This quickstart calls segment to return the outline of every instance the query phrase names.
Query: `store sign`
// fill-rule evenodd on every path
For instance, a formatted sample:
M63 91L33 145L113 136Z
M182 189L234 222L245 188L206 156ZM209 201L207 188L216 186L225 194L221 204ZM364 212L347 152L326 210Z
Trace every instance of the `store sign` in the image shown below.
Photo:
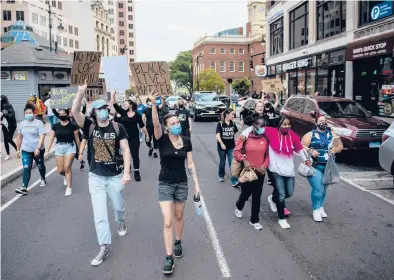
M286 63L282 65L283 72L284 71L288 71L300 68L308 67L309 65L310 58L305 58L307 59L303 59Z
M284 13L283 11L283 7L281 2L274 7L268 10L266 17L266 20L268 23L269 24L275 21L281 17L282 17Z
M51 80L53 79L52 72L53 71L39 71L39 76L40 80Z
M259 65L255 66L255 75L259 77L266 77L267 75L267 66L265 65Z
M1 80L11 80L11 75L10 71L1 71Z
M380 3L374 6L373 7L370 14L371 20L375 21L376 20L390 16L393 14L393 5L392 1L385 1L387 2Z
M13 71L12 74L12 80L27 80L28 78L28 71Z
M67 72L60 72L56 71L55 70L54 75L55 80L67 80Z
M372 43L367 42L366 44L360 46L360 45L346 49L346 60L350 61L353 60L367 58L375 56L379 56L392 53L394 39L392 38L388 38L388 39Z

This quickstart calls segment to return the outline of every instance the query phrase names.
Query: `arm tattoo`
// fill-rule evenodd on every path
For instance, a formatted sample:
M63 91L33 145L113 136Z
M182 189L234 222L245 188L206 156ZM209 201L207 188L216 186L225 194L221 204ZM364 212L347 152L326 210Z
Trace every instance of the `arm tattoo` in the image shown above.
M188 168L189 175L194 179L195 171L194 170L194 166L190 167L192 168Z

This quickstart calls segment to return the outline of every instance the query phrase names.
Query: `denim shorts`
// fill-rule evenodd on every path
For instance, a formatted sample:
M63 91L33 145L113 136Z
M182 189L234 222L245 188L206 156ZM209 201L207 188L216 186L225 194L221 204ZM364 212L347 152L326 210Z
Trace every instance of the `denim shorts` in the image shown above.
M75 143L57 143L55 149L55 155L58 156L63 156L71 154L75 154L76 152L76 147Z
M181 203L186 201L188 196L188 186L187 182L175 183L173 183L159 182L158 189L158 199L160 202L167 201L171 201Z

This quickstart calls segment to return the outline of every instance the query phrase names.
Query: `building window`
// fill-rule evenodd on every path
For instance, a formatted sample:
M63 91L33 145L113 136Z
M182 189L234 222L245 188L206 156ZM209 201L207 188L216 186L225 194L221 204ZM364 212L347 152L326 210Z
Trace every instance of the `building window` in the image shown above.
M282 18L270 24L270 53L271 55L275 55L279 54L283 52L283 16Z
M55 7L56 7L56 0L52 0L52 6Z
M230 61L229 66L229 71L231 72L235 72L235 62L234 61Z
M64 37L63 38L63 46L66 46L67 48L68 44L68 38Z
M58 1L58 9L61 10L62 10L62 2L60 1Z
M8 31L8 27L4 27L3 30L4 34L5 33Z
M239 61L238 67L238 71L240 72L244 72L244 62L243 61Z
M128 0L128 3L132 3L132 0Z
M128 25L129 29L133 29L133 24L130 24Z
M131 12L133 11L131 6L128 6L128 11Z
M76 40L75 43L75 48L78 49L79 49L79 41Z
M32 21L34 24L38 24L38 14L34 13L32 13Z
M46 17L44 16L40 16L40 23L42 26L46 26Z
M56 35L56 41L60 46L62 39L62 37L58 35Z
M229 50L229 54L235 54L235 49L234 48L230 48Z
M119 12L119 17L122 18L124 17L124 13L123 12Z
M68 27L70 28L68 28L69 30L69 34L73 34L73 28L70 24Z
M106 32L108 32L108 29L109 31L107 24L105 28Z
M114 14L114 10L112 9L108 9L108 14L113 15Z
M120 44L123 45L124 45L124 41L125 43L124 39L120 39Z
M220 48L220 54L225 54L225 48Z
M120 30L119 33L120 36L124 36L124 30Z
M129 50L129 54L132 55L132 50Z
M129 32L129 37L132 38L134 37L134 33L133 32Z
M134 41L129 41L129 46L134 46Z
M215 70L216 72L216 62L212 61L211 63L210 61L210 68Z
M132 21L133 20L133 16L132 15L128 15L128 20Z
M333 36L341 33L346 31L346 1L317 1L317 40L319 40Z
M123 8L123 3L118 3L118 7L121 8Z
M124 25L124 21L119 21L119 26L123 27Z
M104 25L105 24L101 23L101 30L105 31L104 30Z
M131 57L129 61L131 62L129 63L131 63L135 62L134 61L133 57L132 59Z
M394 1L377 1L373 0L373 1L369 0L371 1L358 1L359 9L359 26L362 26L382 19L393 15L394 5ZM388 12L383 12L383 11L387 11Z
M308 4L308 0L300 6L290 12L290 33L289 31L290 37L290 44L289 48L294 49L308 44Z
M72 39L69 40L69 45L72 49L74 46L74 44L72 43L74 43Z
M210 50L210 54L216 54L216 49L215 48L211 48Z
M222 61L220 63L220 72L225 72L225 63L226 62Z
M78 28L76 27L74 27L74 33L77 37L78 35Z
M3 13L3 20L6 21L11 21L11 11L4 10Z
M244 54L244 49L242 48L239 49L239 54Z
M21 20L19 21L24 21L24 11L16 11L16 19L17 21Z

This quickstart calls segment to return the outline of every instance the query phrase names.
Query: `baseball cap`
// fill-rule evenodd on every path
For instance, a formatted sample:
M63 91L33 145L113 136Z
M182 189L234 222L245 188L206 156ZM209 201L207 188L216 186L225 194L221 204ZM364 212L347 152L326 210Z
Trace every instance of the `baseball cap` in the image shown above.
M108 106L108 105L104 100L100 99L98 100L96 100L92 102L92 109L96 109L100 108L104 106Z

